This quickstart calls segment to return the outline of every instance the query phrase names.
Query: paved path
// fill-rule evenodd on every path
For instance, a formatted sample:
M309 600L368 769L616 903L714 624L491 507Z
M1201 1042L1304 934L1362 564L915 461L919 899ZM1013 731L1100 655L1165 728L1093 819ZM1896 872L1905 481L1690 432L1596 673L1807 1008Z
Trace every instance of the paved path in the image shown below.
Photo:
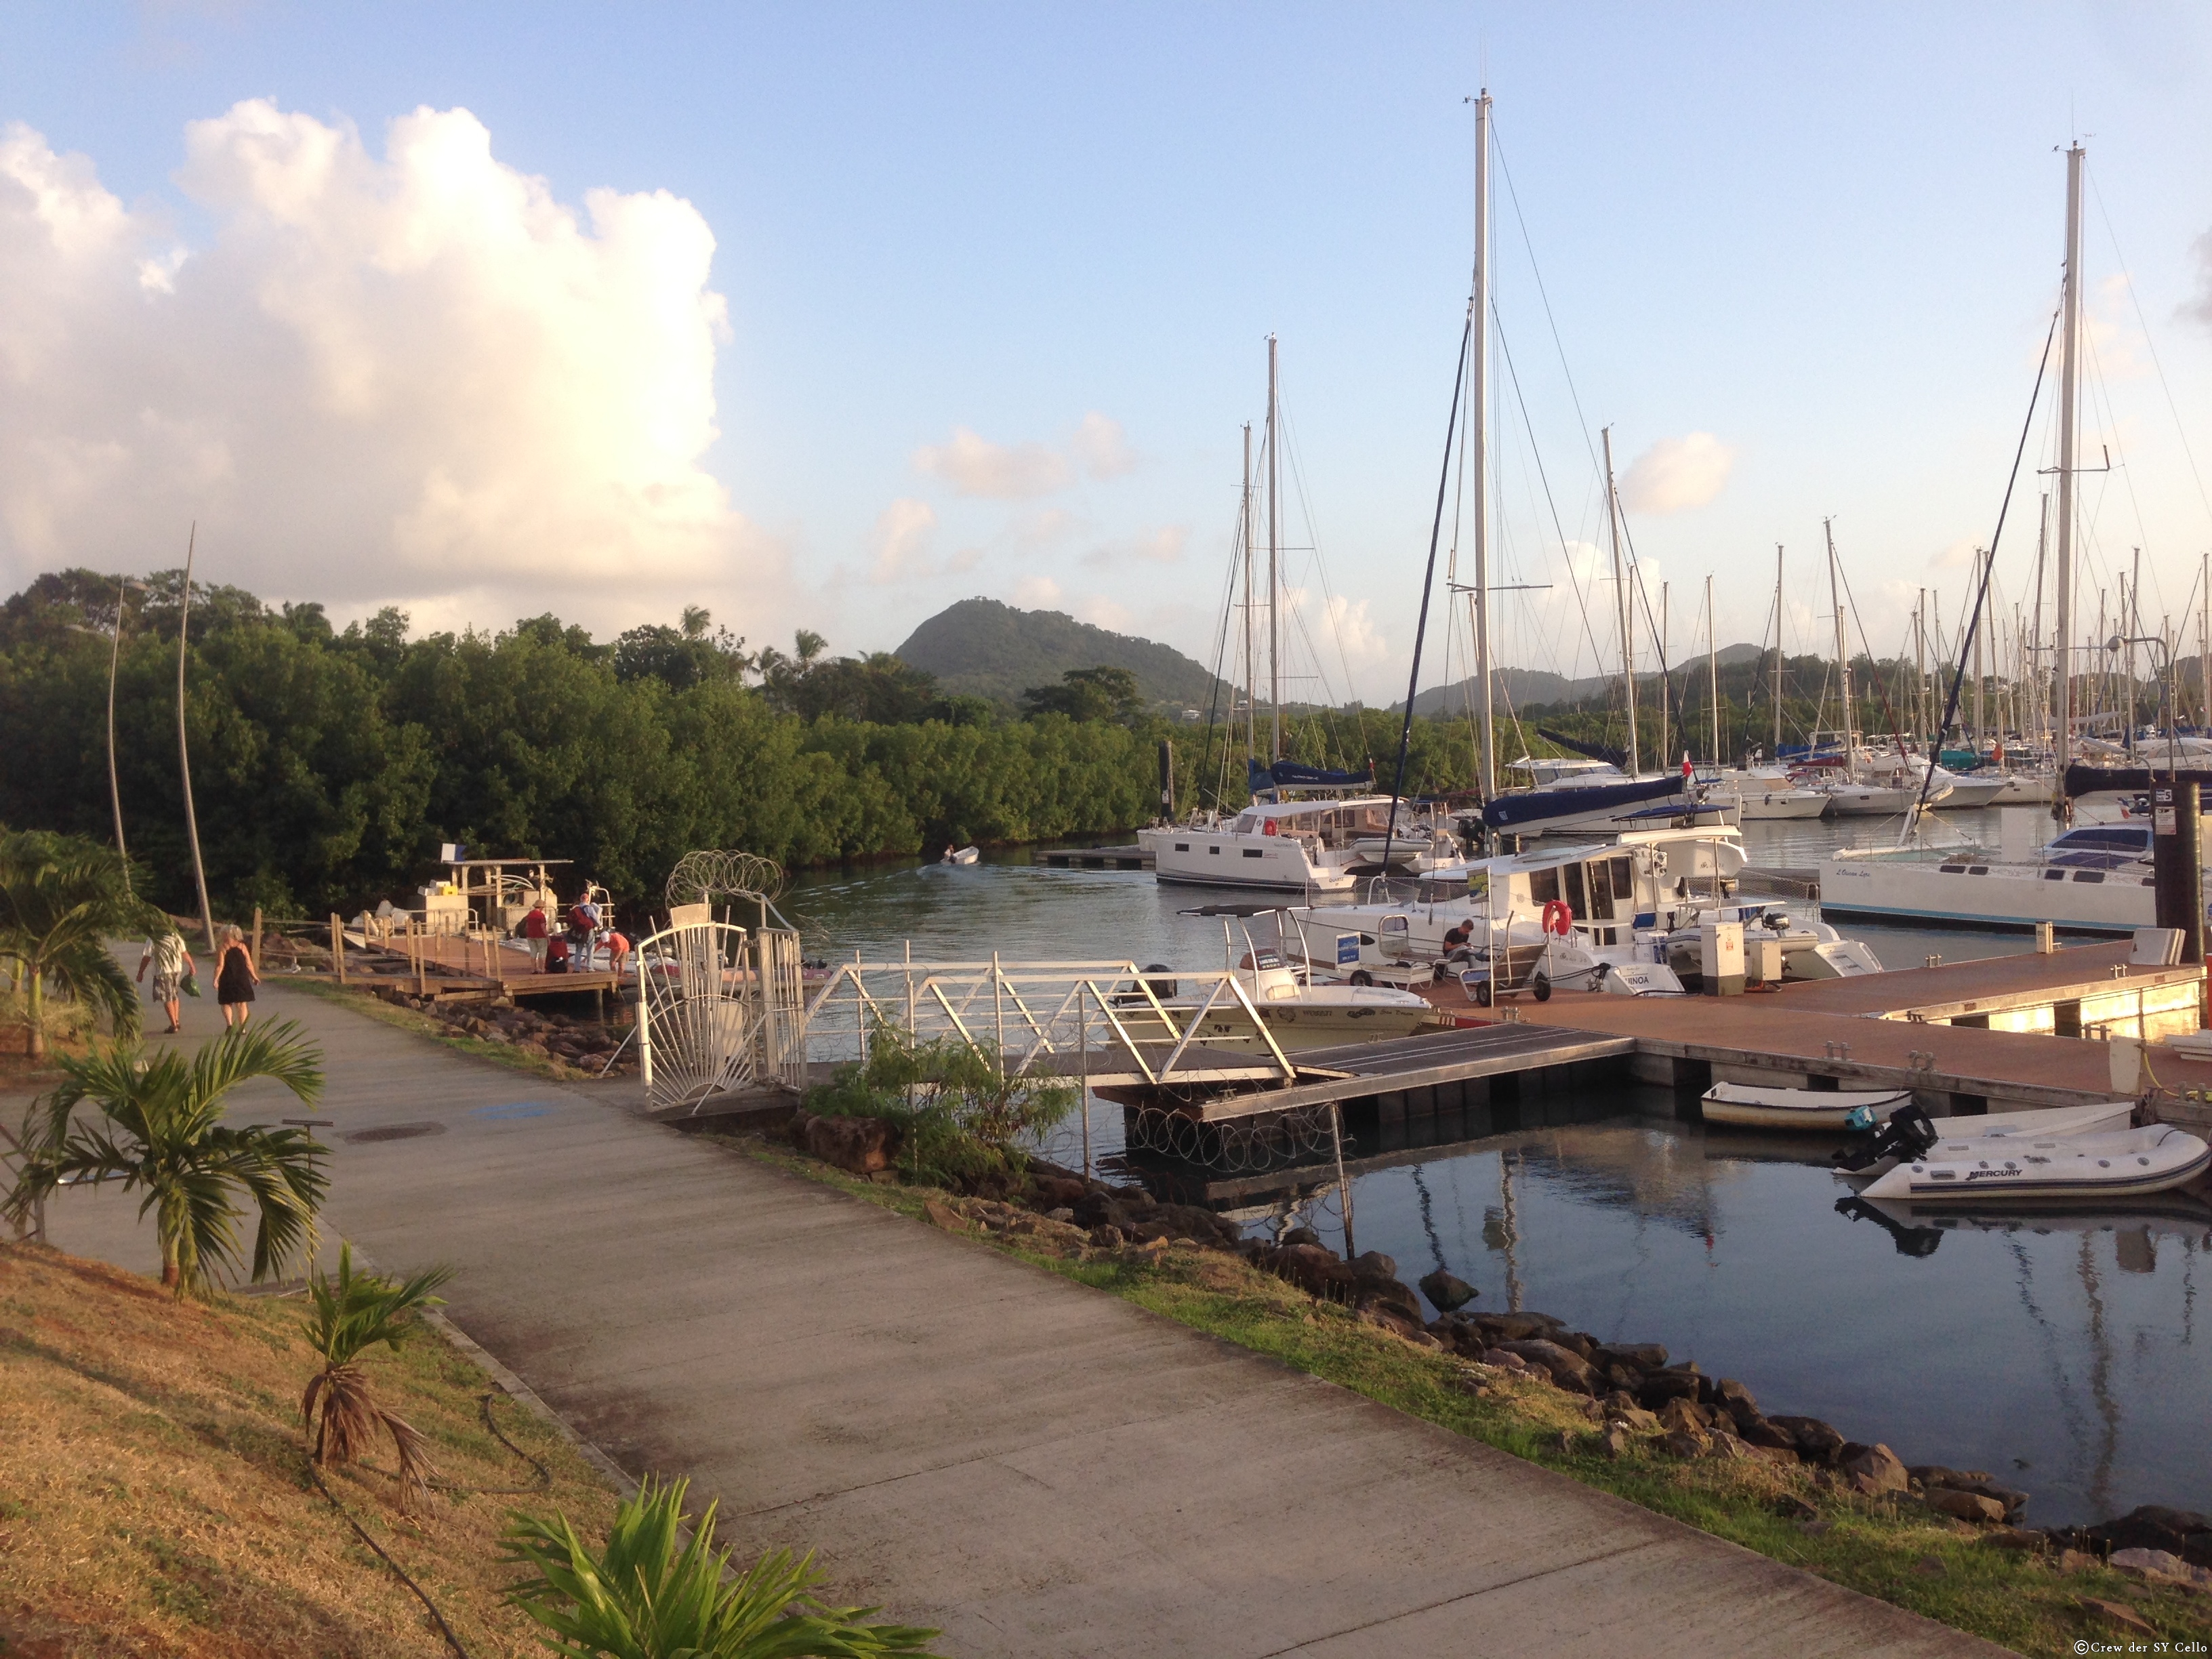
M685 1473L720 1499L738 1543L818 1547L838 1594L945 1630L947 1655L1274 1656L1936 1656L1999 1651L991 1252L634 1116L623 1092L550 1085L470 1060L307 996L275 992L261 1010L301 1018L327 1048L333 1186L328 1220L389 1268L453 1262L450 1316L628 1469ZM51 1231L60 1246L150 1269L152 1247L115 1196L82 1194L53 1205ZM288 1097L241 1097L234 1120L299 1115ZM345 1135L422 1122L440 1133L362 1142ZM213 1030L213 1009L191 1006L187 1037Z

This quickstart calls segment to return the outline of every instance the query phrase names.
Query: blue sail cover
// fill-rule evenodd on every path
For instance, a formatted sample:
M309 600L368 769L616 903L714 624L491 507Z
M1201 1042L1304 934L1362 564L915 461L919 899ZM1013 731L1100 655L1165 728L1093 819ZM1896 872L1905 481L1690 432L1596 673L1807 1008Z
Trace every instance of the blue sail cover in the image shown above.
M1248 787L1254 791L1286 787L1358 787L1372 786L1372 766L1357 774L1313 767L1286 760L1276 760L1270 767L1254 758L1248 758Z
M1535 729L1540 736L1572 752L1623 769L1628 765L1628 757L1625 750L1616 747L1577 739L1539 726Z
M1682 794L1684 781L1677 775L1656 779L1514 792L1494 798L1483 809L1483 822L1492 830L1513 830L1535 823L1613 810L1623 811Z

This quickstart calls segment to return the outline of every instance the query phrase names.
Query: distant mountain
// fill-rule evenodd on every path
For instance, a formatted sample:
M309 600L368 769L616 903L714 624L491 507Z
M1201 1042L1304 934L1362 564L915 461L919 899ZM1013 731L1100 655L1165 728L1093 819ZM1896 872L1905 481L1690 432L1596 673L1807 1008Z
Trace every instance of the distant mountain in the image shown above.
M1571 681L1551 672L1507 668L1497 671L1494 696L1501 706L1509 702L1516 708L1602 698L1617 681L1617 675L1597 676ZM1413 702L1416 714L1460 714L1469 707L1478 690L1474 676L1462 681L1422 691ZM1717 665L1723 668L1760 659L1766 647L1735 643L1716 653ZM1705 668L1705 658L1699 656L1676 661L1673 671L1675 680ZM1656 679L1656 673L1647 671L1638 673L1638 683Z
M934 676L947 694L982 696L1011 705L1030 687L1056 684L1066 670L1097 666L1123 667L1134 674L1147 699L1156 704L1205 709L1214 678L1201 665L1169 646L1086 624L1057 611L1026 611L992 599L976 598L957 603L922 623L894 653L901 659Z

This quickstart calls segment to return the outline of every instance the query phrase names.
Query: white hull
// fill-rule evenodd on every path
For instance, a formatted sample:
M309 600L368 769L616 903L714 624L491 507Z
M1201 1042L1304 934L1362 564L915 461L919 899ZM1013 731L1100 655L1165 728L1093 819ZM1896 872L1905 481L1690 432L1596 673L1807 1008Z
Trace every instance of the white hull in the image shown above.
M1953 781L1941 804L1948 810L1976 810L1999 803L2006 797L2007 783L2004 780L1959 777Z
M1838 817L1895 817L1905 813L1921 799L1917 784L1907 787L1878 786L1838 783L1826 788L1831 811ZM1926 805L1948 804L1954 787L1939 783L1929 794Z
M1991 862L1978 853L1973 862L1954 860L1946 865L1905 858L1830 858L1821 865L1820 890L1823 914L1954 921L2027 929L2045 921L2068 930L2124 933L2155 925L2154 896L2150 879L2129 867L2106 871Z
M2117 1133L2077 1137L2018 1136L1942 1146L1917 1163L1899 1164L1863 1189L1868 1199L1949 1201L1991 1200L2007 1203L2081 1200L2161 1192L2185 1184L2212 1169L2212 1147L2196 1136L2170 1125Z
M1703 1097L1702 1112L1705 1121L1747 1127L1828 1131L1844 1131L1851 1114L1861 1107L1871 1108L1878 1117L1912 1101L1911 1091L1869 1091L1775 1088L1723 1083L1715 1084Z
M1830 799L1824 792L1785 787L1765 790L1740 789L1739 793L1739 816L1742 822L1820 818L1830 810Z
M2052 776L2046 773L2010 775L2005 778L1990 804L1997 805L2048 804L2052 799L2055 786Z

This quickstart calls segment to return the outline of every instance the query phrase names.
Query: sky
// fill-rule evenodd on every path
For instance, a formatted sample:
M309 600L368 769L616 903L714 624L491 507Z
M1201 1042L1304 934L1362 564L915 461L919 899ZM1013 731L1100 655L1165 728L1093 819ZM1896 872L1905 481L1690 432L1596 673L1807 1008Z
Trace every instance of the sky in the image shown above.
M498 628L549 609L604 637L698 603L757 646L811 627L841 653L893 648L927 616L972 594L1054 610L1214 658L1238 516L1243 424L1264 421L1267 337L1280 349L1286 675L1298 695L1403 696L1437 501L1473 252L1474 92L1496 100L1492 582L1500 660L1578 676L1618 661L1599 455L1609 427L1635 569L1677 659L1704 647L1709 575L1719 643L1767 635L1780 543L1792 651L1833 639L1824 535L1832 531L1856 645L1897 651L1925 586L1950 635L2028 435L1992 579L2001 615L2033 611L2041 495L2056 460L2052 390L2029 406L2059 286L2066 142L2087 147L2083 464L2079 579L2085 618L2142 548L2143 627L2197 614L2212 500L2212 10L2187 5L823 5L692 7L0 3L0 586L60 566L173 568L194 535L196 574L354 617L396 603L419 629ZM1467 672L1466 613L1440 580L1472 580L1469 480L1453 481L1421 683Z

